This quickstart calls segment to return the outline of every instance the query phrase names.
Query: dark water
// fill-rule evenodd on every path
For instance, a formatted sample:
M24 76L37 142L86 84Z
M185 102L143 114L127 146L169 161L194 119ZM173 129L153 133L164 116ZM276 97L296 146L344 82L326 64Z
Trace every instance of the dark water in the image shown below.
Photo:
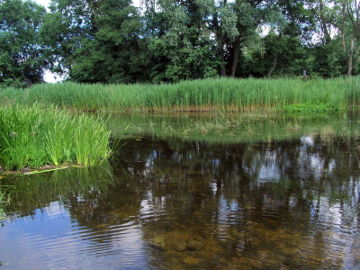
M113 158L102 167L85 170L75 169L17 179L0 179L1 190L11 197L11 203L3 208L8 217L0 228L0 269L267 269L360 269L360 218L359 214L360 186L360 138L350 130L348 119L337 119L339 126L345 128L343 133L324 131L327 121L302 134L297 128L295 135L275 138L268 138L243 142L221 143L221 136L214 142L176 138L167 139L154 136L146 136L124 139L118 143Z

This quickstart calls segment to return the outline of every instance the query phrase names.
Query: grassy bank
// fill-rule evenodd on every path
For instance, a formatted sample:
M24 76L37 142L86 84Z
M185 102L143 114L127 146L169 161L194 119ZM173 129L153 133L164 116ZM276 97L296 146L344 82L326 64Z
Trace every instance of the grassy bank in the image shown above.
M306 81L298 79L213 79L186 81L175 84L149 85L144 84L122 85L78 84L74 83L54 84L56 85L47 84L37 85L27 90L6 89L0 90L0 100L4 103L11 103L32 104L36 102L64 107L69 107L84 110L131 111L197 111L230 110L236 111L249 110L256 110L260 108L271 108L282 109L289 105L298 104L329 105L335 108L343 108L360 104L360 78L340 78L328 80L319 79Z
M0 166L5 170L20 170L26 168L39 168L46 165L51 165L58 166L65 163L73 163L80 164L84 166L92 166L100 163L109 155L109 132L105 126L101 121L89 116L83 115L72 115L67 112L50 107L45 109L37 105L28 107L21 105L7 105L0 108Z

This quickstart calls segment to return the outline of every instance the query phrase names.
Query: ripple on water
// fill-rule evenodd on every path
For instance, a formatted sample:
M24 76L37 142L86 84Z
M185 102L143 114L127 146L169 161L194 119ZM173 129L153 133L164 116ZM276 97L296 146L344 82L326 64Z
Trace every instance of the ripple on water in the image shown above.
M177 141L172 142L143 138L141 142L128 140L112 162L112 181L102 183L102 174L75 193L72 182L66 187L67 176L63 179L61 188L54 185L45 177L42 182L24 182L21 192L13 194L17 201L13 206L15 211L26 218L15 218L0 228L0 259L3 269L181 269L222 269L258 270L279 269L283 270L356 269L360 262L359 211L359 155L342 142L336 143L332 140L323 141L316 135L311 135L312 141L305 137L287 141L272 141L223 145ZM27 202L36 202L32 209Z

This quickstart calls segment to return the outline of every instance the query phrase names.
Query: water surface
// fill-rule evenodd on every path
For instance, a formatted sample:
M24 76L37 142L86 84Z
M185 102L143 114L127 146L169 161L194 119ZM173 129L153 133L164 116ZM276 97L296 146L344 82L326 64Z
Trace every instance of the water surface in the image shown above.
M356 117L347 114L328 117L322 117L311 120L306 117L257 118L252 121L246 120L191 116L187 118L157 116L153 118L129 117L112 121L114 133L121 131L129 137L114 141L114 156L101 168L67 170L16 179L0 179L1 190L11 197L11 203L3 208L8 216L0 229L0 269L360 269L359 206L360 147ZM223 126L223 133L213 126ZM138 123L131 128L128 123ZM137 127L139 132L130 131Z

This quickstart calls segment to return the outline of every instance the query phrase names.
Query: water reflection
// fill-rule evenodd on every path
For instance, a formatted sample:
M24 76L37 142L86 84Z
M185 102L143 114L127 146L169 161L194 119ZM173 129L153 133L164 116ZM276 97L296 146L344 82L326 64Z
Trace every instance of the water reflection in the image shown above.
M7 189L13 201L6 211L15 217L0 229L0 260L7 269L206 269L353 269L360 264L359 216L359 152L356 146L359 142L353 137L312 133L293 139L285 139L280 141L266 140L250 143L224 144L209 144L197 141L164 140L147 137L136 139L123 140L109 164L111 172L94 170L84 177L72 171L58 172L58 181L51 181L51 175L37 176L32 179L2 180L2 184L13 185L13 189Z

